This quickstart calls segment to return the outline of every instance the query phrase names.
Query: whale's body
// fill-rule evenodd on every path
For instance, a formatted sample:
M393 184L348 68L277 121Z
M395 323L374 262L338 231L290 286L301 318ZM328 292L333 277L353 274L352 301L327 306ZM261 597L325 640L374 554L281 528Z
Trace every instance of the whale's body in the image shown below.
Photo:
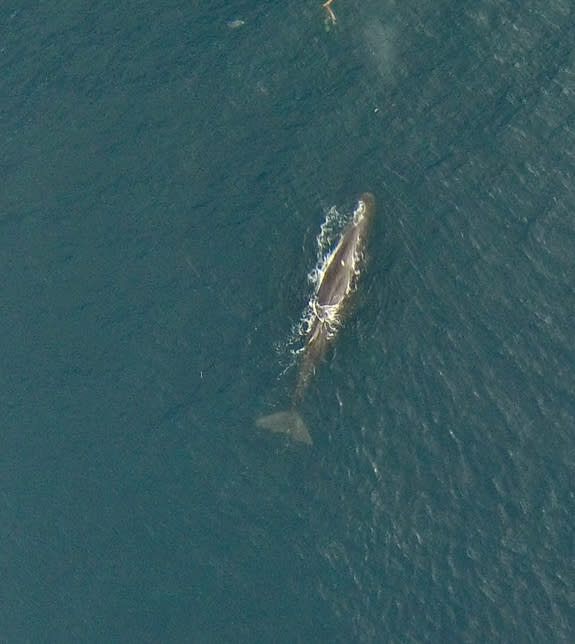
M359 200L352 219L326 261L310 304L311 315L308 319L304 345L291 410L280 412L258 419L257 425L273 432L286 433L296 440L312 445L312 439L308 429L296 409L303 397L317 364L324 356L330 342L337 336L348 301L355 288L356 282L360 272L361 261L371 221L375 211L375 201L372 193L364 193Z

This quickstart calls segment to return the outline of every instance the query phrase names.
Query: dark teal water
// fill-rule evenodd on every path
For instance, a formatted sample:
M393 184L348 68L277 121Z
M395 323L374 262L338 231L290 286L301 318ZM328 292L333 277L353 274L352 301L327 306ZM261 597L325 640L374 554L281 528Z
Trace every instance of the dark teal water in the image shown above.
M339 23L327 32L319 2L237 3L62 2L55 5L25 0L0 7L0 323L2 328L0 394L0 641L14 642L571 642L575 639L574 499L575 453L575 7L565 0L513 2L334 2ZM368 265L347 325L309 390L302 411L315 439L311 450L256 431L253 419L285 405L295 377L286 345L310 293L305 276L315 263L315 237L331 205L347 212L364 189L374 192L379 205Z

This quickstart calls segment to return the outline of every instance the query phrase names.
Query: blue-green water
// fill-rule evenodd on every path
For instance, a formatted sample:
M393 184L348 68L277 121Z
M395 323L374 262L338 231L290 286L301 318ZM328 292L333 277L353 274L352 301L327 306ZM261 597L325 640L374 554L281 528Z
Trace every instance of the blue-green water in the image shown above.
M327 32L320 2L240 3L63 2L56 5L25 1L0 7L0 241L2 357L0 382L0 641L17 642L571 642L575 640L574 500L575 453L575 6L565 0L510 2L334 2L338 23ZM364 189L375 193L379 206L367 267L351 315L326 363L319 370L301 410L316 442L311 450L256 431L254 418L286 405L295 376L287 346L310 292L305 278L315 261L315 237L331 205L347 212Z

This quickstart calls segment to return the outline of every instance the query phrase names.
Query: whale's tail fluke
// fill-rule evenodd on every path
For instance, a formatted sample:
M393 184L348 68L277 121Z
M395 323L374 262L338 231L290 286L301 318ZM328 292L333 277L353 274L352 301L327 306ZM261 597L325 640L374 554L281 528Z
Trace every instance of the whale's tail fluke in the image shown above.
M309 431L304 421L296 410L278 412L267 416L260 417L256 422L257 426L275 433L283 433L288 435L294 440L308 445L312 445L313 441Z

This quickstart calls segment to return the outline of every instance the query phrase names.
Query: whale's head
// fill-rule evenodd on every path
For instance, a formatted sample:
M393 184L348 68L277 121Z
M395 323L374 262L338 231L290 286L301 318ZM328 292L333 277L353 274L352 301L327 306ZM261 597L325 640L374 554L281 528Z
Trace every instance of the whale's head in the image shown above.
M362 194L358 201L358 204L354 213L354 218L356 224L362 222L364 226L369 223L370 223L375 213L375 199L372 193L367 192Z

